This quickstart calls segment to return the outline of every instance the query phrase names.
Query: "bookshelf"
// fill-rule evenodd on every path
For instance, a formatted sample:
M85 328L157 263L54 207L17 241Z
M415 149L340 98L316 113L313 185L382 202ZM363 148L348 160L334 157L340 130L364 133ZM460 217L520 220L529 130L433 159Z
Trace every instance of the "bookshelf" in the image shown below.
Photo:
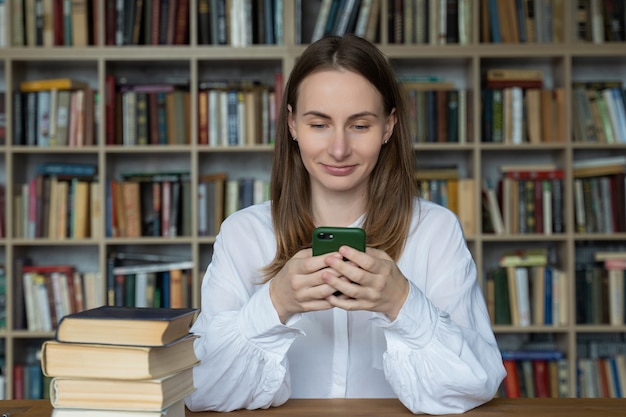
M191 274L191 304L198 308L200 283L211 256L214 236L198 234L199 218L197 199L198 178L223 171L233 178L253 177L268 180L272 154L272 144L233 146L199 145L198 90L203 81L227 78L261 80L265 85L274 86L276 73L287 75L313 33L318 8L324 1L282 1L282 42L268 45L252 44L241 47L200 43L199 7L205 3L201 0L189 0L188 39L183 45L106 45L105 2L96 2L98 15L94 29L95 44L87 46L9 46L0 50L0 87L4 92L7 137L0 147L0 182L6 187L4 209L6 233L0 240L0 259L7 277L7 327L0 330L0 345L5 360L6 398L15 397L12 368L32 357L36 348L54 333L13 328L15 295L21 282L13 262L16 258L28 256L38 265L71 264L80 272L106 272L110 252L146 252L189 259L196 265ZM467 40L454 43L402 42L395 38L392 0L381 0L376 41L395 66L400 76L430 76L434 74L454 83L455 88L474 92L469 98L469 129L466 143L415 143L416 163L419 168L436 164L457 167L460 178L473 178L474 196L470 209L476 232L467 236L468 244L475 258L481 281L504 251L528 248L549 248L555 256L554 261L570 281L565 298L568 302L567 324L556 326L531 325L527 327L499 325L493 327L500 342L514 344L531 336L552 339L570 360L567 392L573 397L577 394L576 359L580 338L624 338L626 325L576 324L575 281L577 260L590 258L590 248L604 249L623 248L626 233L577 233L575 227L573 163L581 159L626 154L626 145L580 142L573 141L572 82L580 81L617 80L626 83L626 61L623 41L579 40L580 14L573 2L556 2L563 7L555 10L557 41L502 43L484 42L481 1L458 2L469 7L471 17L467 30L473 35ZM40 163L89 163L97 166L100 181L114 179L127 172L185 171L189 173L191 202L189 209L191 233L169 237L110 237L105 234L79 239L31 238L17 237L14 220L19 210L11 203L21 184L31 179ZM104 101L97 108L95 144L81 147L46 147L14 145L11 139L16 127L12 118L14 103L12 93L24 80L69 77L85 81L106 100L108 76L132 79L185 78L189 83L189 142L164 146L140 145L131 146L106 144L107 132ZM514 144L484 142L481 96L484 72L492 68L542 69L545 88L563 88L565 121L560 141ZM560 233L496 234L483 232L481 185L484 179L498 180L500 164L553 163L564 171L564 231ZM7 20L0 23L9 34L14 30L10 3L7 9ZM96 192L102 203L107 199L102 187ZM102 287L101 302L105 303L105 291ZM104 215L99 226L105 231Z

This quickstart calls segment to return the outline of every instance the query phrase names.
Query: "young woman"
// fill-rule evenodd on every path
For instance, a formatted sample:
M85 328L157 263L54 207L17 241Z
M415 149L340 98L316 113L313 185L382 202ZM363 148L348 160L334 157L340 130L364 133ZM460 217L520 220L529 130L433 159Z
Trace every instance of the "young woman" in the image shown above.
M193 411L251 409L281 405L290 398L397 397L414 413L461 413L492 399L505 373L477 278L475 266L457 219L449 210L417 197L414 181L414 153L410 139L406 107L390 64L376 47L360 37L326 37L309 46L297 62L287 83L279 117L271 179L271 201L236 212L223 222L215 243L213 257L203 279L201 312L191 331L199 335L194 348L201 362L194 370L195 392L187 398L187 406ZM344 246L338 252L312 257L311 236L315 226L361 226L367 233L366 253Z

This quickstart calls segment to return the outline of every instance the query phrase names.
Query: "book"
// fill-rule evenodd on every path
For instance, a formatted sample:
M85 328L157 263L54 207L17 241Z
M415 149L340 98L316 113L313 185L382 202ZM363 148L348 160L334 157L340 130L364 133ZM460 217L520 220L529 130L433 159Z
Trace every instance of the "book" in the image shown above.
M184 400L180 400L172 405L162 410L154 411L120 410L89 409L75 408L53 408L51 417L185 417L185 409Z
M189 308L166 309L162 308L147 308L102 306L96 308L64 316L58 324L55 336L56 341L65 342L115 344L131 345L158 346L165 345L184 336L188 333L197 309Z
M50 402L54 408L94 408L103 410L146 411L160 411L173 405L194 391L192 372L194 368L188 368L184 370L155 379L130 380L54 377L50 384Z
M542 248L532 249L508 251L501 256L499 260L499 264L501 267L516 266L545 266L548 262L548 253L546 249Z
M125 380L157 379L193 367L198 362L193 349L193 343L197 336L189 335L166 345L160 346L132 346L94 343L71 343L48 340L43 343L41 353L41 368L44 375L55 377L84 378L95 378Z
M24 81L20 83L20 90L23 92L34 92L44 90L49 90L56 89L60 90L81 89L89 88L89 84L82 81L70 78L57 78L53 79L45 79Z

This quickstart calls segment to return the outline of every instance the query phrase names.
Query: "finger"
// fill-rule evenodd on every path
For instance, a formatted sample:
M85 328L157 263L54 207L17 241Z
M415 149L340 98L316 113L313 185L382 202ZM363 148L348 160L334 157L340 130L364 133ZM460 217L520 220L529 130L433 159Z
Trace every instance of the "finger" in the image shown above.
M358 290L360 287L360 285L351 281L351 280L344 276L337 276L326 271L322 275L323 281L330 287L331 287L345 297L342 298L355 298L359 296ZM334 294L335 296L338 294Z
M326 260L329 267L340 275L342 275L352 282L361 283L364 278L365 270L360 268L359 266L351 261L345 261L342 259L330 258Z

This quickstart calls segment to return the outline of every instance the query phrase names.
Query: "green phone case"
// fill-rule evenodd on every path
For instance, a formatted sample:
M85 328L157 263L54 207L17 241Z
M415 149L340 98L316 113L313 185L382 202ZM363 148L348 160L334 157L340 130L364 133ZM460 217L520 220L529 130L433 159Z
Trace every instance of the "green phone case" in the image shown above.
M347 227L327 227L319 227L314 230L312 237L312 247L314 256L337 251L341 245L346 245L352 247L365 253L366 241L365 231L361 228Z

